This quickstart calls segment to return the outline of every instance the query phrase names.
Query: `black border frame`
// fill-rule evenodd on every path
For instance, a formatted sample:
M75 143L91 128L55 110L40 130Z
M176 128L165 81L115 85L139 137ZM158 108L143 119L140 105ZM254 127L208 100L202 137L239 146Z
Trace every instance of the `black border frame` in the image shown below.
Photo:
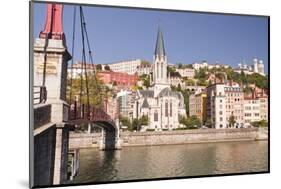
M78 3L54 1L42 0L44 1L36 0L30 0L29 3L29 188L36 188L59 187L78 186L89 185L110 184L143 182L144 181L156 181L169 180L182 179L199 178L220 177L229 176L250 175L263 174L270 173L270 135L270 91L271 93L270 86L270 16L268 15L241 14L235 13L211 12L203 11L181 10L172 9L154 8L125 6L111 5L107 5L84 3ZM263 17L268 19L268 170L259 172L250 172L232 173L222 174L204 175L190 176L170 177L166 177L146 179L137 179L114 181L97 182L77 183L68 184L50 185L46 185L34 186L33 181L34 168L33 151L34 140L33 139L33 101L33 88L32 90L33 82L33 40L34 25L33 18L33 3L39 3L43 4L50 3L59 3L65 5L79 5L91 7L116 8L123 9L146 10L158 11L192 13L221 15L242 16L259 17Z

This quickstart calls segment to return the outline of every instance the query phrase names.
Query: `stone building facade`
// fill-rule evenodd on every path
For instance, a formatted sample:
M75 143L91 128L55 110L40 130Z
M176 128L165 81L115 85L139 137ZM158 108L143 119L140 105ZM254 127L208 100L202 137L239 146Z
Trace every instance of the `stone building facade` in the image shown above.
M107 65L111 68L109 69L115 72L120 72L130 74L135 74L137 70L137 67L140 66L142 61L139 59L133 59L135 60L131 60L116 62L105 64L102 65L103 70L105 69L103 68Z
M190 94L189 99L189 115L192 116L196 116L199 120L200 118L201 123L203 123L205 122L207 117L206 108L206 102L207 94L204 92L199 92L201 93L196 93Z
M207 87L207 116L211 121L213 127L218 129L221 128L228 128L233 127L237 128L244 127L244 96L242 88L236 83L228 82L230 83L218 83L211 85ZM229 122L230 116L234 116L235 122L234 126Z

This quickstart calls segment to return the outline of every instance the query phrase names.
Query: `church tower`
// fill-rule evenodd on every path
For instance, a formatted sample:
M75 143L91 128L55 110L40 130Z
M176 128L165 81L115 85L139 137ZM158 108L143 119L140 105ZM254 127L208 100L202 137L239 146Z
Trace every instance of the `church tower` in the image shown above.
M153 70L153 79L152 86L155 90L160 92L163 89L169 87L169 84L167 74L167 66L168 66L167 62L167 58L165 50L163 36L162 32L159 27L158 30L156 45L153 58L154 59Z

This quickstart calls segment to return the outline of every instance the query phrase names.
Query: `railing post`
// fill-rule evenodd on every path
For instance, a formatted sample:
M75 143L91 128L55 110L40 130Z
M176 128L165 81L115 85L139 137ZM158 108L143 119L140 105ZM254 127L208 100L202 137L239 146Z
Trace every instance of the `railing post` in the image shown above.
M81 118L84 119L84 104L82 104L82 108L81 115L82 113Z
M74 104L74 119L78 118L77 117L77 101L75 99Z

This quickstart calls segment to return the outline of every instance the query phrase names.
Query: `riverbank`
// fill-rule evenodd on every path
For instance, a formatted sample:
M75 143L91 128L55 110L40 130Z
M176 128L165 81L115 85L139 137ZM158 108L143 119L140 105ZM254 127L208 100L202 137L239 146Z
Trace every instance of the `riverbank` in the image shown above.
M208 129L186 130L173 131L151 132L121 132L120 137L121 145L125 147L126 146L142 146L165 145L181 144L202 143L227 142L241 141L268 140L268 132L267 128L242 128L240 129ZM99 147L102 137L101 133L93 133L89 134L85 133L70 133L69 144L69 148L73 149L80 148L95 148Z

